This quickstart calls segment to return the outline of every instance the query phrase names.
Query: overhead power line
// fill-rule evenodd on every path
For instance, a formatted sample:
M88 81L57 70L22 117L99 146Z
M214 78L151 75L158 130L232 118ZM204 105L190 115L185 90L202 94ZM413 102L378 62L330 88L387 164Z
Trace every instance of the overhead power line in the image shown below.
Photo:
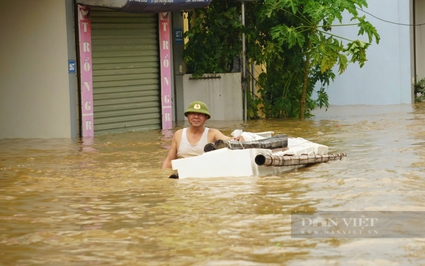
M417 26L421 26L425 25L425 23L415 24L417 25L412 24L408 24L404 23L395 22L383 19L372 14L362 9L359 8L357 9L381 21L392 24L402 26L410 26L408 27Z

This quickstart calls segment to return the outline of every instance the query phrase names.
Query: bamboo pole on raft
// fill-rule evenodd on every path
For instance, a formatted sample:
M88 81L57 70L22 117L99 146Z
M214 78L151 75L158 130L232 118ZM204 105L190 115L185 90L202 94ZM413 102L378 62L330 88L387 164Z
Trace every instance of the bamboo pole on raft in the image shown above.
M262 165L267 166L285 166L304 165L309 164L320 163L337 160L341 160L342 158L348 156L344 153L337 153L335 154L313 155L302 155L298 156L282 155L278 155L260 154L255 157L255 163L260 166Z

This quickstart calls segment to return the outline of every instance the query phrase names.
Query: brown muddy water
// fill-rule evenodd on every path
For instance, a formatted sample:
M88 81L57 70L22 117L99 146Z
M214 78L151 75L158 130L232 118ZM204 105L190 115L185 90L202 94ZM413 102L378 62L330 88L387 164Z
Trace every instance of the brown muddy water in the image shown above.
M0 139L0 265L313 265L425 265L425 228L420 228L423 237L411 238L368 238L363 237L291 238L290 212L301 211L425 211L425 104L384 106L333 106L327 111L317 110L314 118L304 121L250 121L246 123L209 121L207 126L220 128L226 134L237 128L254 132L269 130L315 141L330 146L330 152L345 152L349 155L343 160L320 164L273 176L237 178L184 179L180 180L168 179L170 171L160 169L173 131L149 131L97 136L91 141L60 139Z

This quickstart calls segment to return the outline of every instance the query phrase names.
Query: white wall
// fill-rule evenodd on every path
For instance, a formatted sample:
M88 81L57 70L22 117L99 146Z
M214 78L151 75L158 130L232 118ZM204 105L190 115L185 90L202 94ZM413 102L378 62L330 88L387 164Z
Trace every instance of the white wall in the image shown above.
M65 6L65 1L51 0L0 0L0 30L1 34L0 53L0 138L71 138L71 130L70 97L68 67L68 51Z
M392 24L384 22L372 16L359 11L360 15L365 15L368 21L374 25L379 33L381 38L379 45L374 44L368 49L367 54L368 60L362 69L356 64L351 64L341 76L337 76L334 83L331 84L327 90L329 97L329 103L332 105L354 105L358 104L373 105L378 105L412 103L413 99L412 86L412 81L413 75L412 71L411 36L411 27ZM387 0L383 1L368 1L368 7L365 11L380 18L388 21L406 24L410 24L410 1L402 0ZM340 35L354 39L360 39L367 41L367 36L363 37L357 37L358 27L333 27L333 32Z
M192 101L202 101L206 103L209 109L211 116L211 120L230 121L239 121L243 120L243 100L241 84L241 73L228 73L224 74L215 74L215 76L219 76L222 78L196 80L190 79L192 75L188 74L183 75L183 85L184 109L185 111ZM206 74L207 77L212 75Z
M425 78L425 25L421 25L416 27L416 58L417 76L418 80ZM425 0L416 0L416 25L421 24L425 24Z

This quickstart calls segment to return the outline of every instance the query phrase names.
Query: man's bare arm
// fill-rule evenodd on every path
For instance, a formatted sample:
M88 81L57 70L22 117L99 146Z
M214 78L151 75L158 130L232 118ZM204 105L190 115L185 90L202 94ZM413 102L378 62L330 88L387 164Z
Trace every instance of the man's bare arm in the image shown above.
M171 161L175 159L177 159L177 146L176 135L174 135L171 144L171 146L167 155L162 165L162 169L172 168Z

